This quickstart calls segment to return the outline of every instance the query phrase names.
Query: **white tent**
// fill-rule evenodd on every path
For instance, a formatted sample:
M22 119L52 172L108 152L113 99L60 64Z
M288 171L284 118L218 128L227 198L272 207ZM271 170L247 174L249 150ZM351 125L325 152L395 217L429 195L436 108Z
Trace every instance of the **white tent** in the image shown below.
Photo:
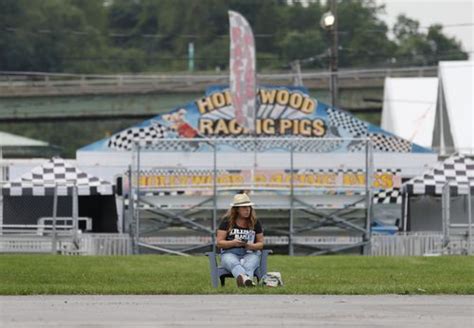
M4 180L6 168L3 165L1 161L3 157L3 149L15 147L44 147L48 146L48 143L40 140L37 140L17 135L0 131L0 183Z
M92 222L92 232L117 232L117 226L122 224L117 222L118 218L115 197L115 186L108 182L81 170L60 158L54 158L24 174L20 178L9 182L0 188L0 197L4 197L0 204L0 224L19 224L34 225L39 224L39 218L49 218L53 212L55 188L57 193L57 217L74 217L73 202L77 202L79 216L91 218ZM75 194L73 188L77 188Z
M381 128L410 141L425 147L431 147L432 145L436 105L436 95L438 88L438 78L391 78L389 77L385 79L384 94L384 98Z
M7 146L28 146L26 147L35 146L48 146L48 143L43 141L33 139L0 131L0 147Z
M467 224L472 216L469 203L474 204L474 161L463 155L456 154L428 169L423 174L412 179L403 185L406 206L402 207L404 211L403 216L404 230L408 229L414 231L442 231L443 227L443 217L447 211L452 218L453 228L460 228L459 224ZM442 201L441 197L445 197L444 187L449 187L450 198L448 205Z
M385 82L384 99L381 128L422 146L439 149L441 154L445 154L457 152L474 154L474 135L472 131L474 126L474 94L473 90L474 68L474 61L450 61L439 63L438 78L386 78Z
M440 62L439 67L439 81L433 146L440 149L441 154L456 152L468 154L474 154L474 136L473 132L474 122L474 86L473 82L474 78L474 61L450 61L448 62Z

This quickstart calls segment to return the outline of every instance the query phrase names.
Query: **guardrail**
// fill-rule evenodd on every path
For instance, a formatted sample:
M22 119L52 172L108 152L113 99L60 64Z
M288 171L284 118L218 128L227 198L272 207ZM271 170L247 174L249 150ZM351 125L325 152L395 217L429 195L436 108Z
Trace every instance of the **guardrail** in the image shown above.
M79 236L77 242L77 246L73 243L71 235L59 235L57 241L57 246L56 251L53 251L53 238L51 235L43 236L23 234L15 234L0 235L0 253L53 253L65 255L128 255L132 254L131 236L124 234L88 234L84 233Z
M82 234L81 247L84 255L128 255L132 254L132 244L131 237L127 234Z
M451 236L449 249L443 249L443 233L430 233L420 234L416 234L384 235L372 235L371 255L376 256L421 256L454 255L463 255L470 254L469 247L473 247L469 244L469 240L464 236Z
M21 234L23 235L0 235L0 253L54 253L52 247L52 237L50 236L27 235ZM57 243L57 251L64 249L71 249L71 240L70 236L59 236Z
M183 74L116 74L112 75L33 72L5 71L0 71L0 97L50 95L67 95L113 93L143 93L157 91L169 91L178 92L201 91L207 86L219 84L228 84L229 76L227 72L217 74L207 73ZM437 66L428 67L390 68L341 70L336 73L341 87L382 85L384 77L391 76L401 77L424 76L437 76ZM292 84L296 76L291 70L282 72L260 73L257 77L260 84L286 85ZM331 73L326 71L303 72L299 76L307 87L320 87L327 88Z
M442 248L442 234L434 233L420 233L411 235L372 235L371 243L371 256L405 256L444 255ZM58 252L64 255L132 255L132 244L130 236L125 234L83 234L79 239L80 249L73 249L71 241L65 238L58 240ZM52 242L50 237L40 236L17 236L7 235L0 237L0 253L51 253ZM342 245L353 242L355 237L344 237L324 236L312 237L308 236L298 241L307 245L315 244L322 246L335 244ZM191 237L166 237L156 238L146 241L168 246L185 244L190 245L205 241L210 242L210 237ZM468 242L464 237L451 238L451 255L460 254L465 254L465 250L469 247ZM287 237L270 236L265 238L267 245L288 245Z

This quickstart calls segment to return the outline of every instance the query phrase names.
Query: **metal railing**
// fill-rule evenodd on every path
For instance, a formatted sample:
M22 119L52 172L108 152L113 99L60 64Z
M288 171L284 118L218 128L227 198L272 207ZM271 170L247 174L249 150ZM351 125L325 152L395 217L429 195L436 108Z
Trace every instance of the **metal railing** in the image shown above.
M126 89L130 92L143 92L149 90L170 90L176 91L202 90L204 85L227 84L229 79L227 71L217 74L203 72L194 74L181 74L177 73L161 74L78 74L58 73L10 71L0 71L0 96L31 95L41 92L48 94L76 94L110 92L111 93L122 92ZM346 81L356 81L360 82L366 80L383 80L386 76L407 77L437 76L437 66L422 67L363 69L340 70L336 73L342 85ZM294 73L289 71L256 74L260 84L265 84L286 85L291 84L294 78ZM307 87L320 86L324 84L327 88L331 73L326 71L316 71L310 72L306 71L300 75Z
M0 235L0 253L49 253L67 255L128 255L132 254L132 248L131 239L128 234L79 234L77 241L78 247L72 242L70 233L67 235L60 235L56 237L56 244L53 253L51 248L53 238L50 234L44 236L19 234Z
M462 236L451 237L450 242L450 252L446 252L444 245L445 239L443 233L437 232L426 232L422 233L406 233L394 235L372 235L372 243L371 256L426 256L449 255L469 255L469 253L465 251L469 248L469 239Z

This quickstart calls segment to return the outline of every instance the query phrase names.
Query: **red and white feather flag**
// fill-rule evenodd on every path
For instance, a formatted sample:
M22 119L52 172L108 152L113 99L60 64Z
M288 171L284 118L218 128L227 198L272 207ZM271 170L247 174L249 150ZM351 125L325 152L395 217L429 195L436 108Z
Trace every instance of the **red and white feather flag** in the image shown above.
M237 123L247 129L251 135L255 132L256 108L256 65L255 44L252 30L246 19L238 13L233 11L229 11L230 33L230 91L236 119Z

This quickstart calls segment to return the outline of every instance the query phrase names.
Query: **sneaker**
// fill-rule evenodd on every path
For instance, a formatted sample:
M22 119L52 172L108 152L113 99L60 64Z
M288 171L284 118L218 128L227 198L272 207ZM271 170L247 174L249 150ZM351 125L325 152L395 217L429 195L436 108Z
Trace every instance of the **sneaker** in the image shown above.
M256 286L252 279L251 280L248 276L247 278L244 282L245 286L248 287L254 287Z
M246 277L244 275L240 275L236 278L237 286L240 287L245 287Z

